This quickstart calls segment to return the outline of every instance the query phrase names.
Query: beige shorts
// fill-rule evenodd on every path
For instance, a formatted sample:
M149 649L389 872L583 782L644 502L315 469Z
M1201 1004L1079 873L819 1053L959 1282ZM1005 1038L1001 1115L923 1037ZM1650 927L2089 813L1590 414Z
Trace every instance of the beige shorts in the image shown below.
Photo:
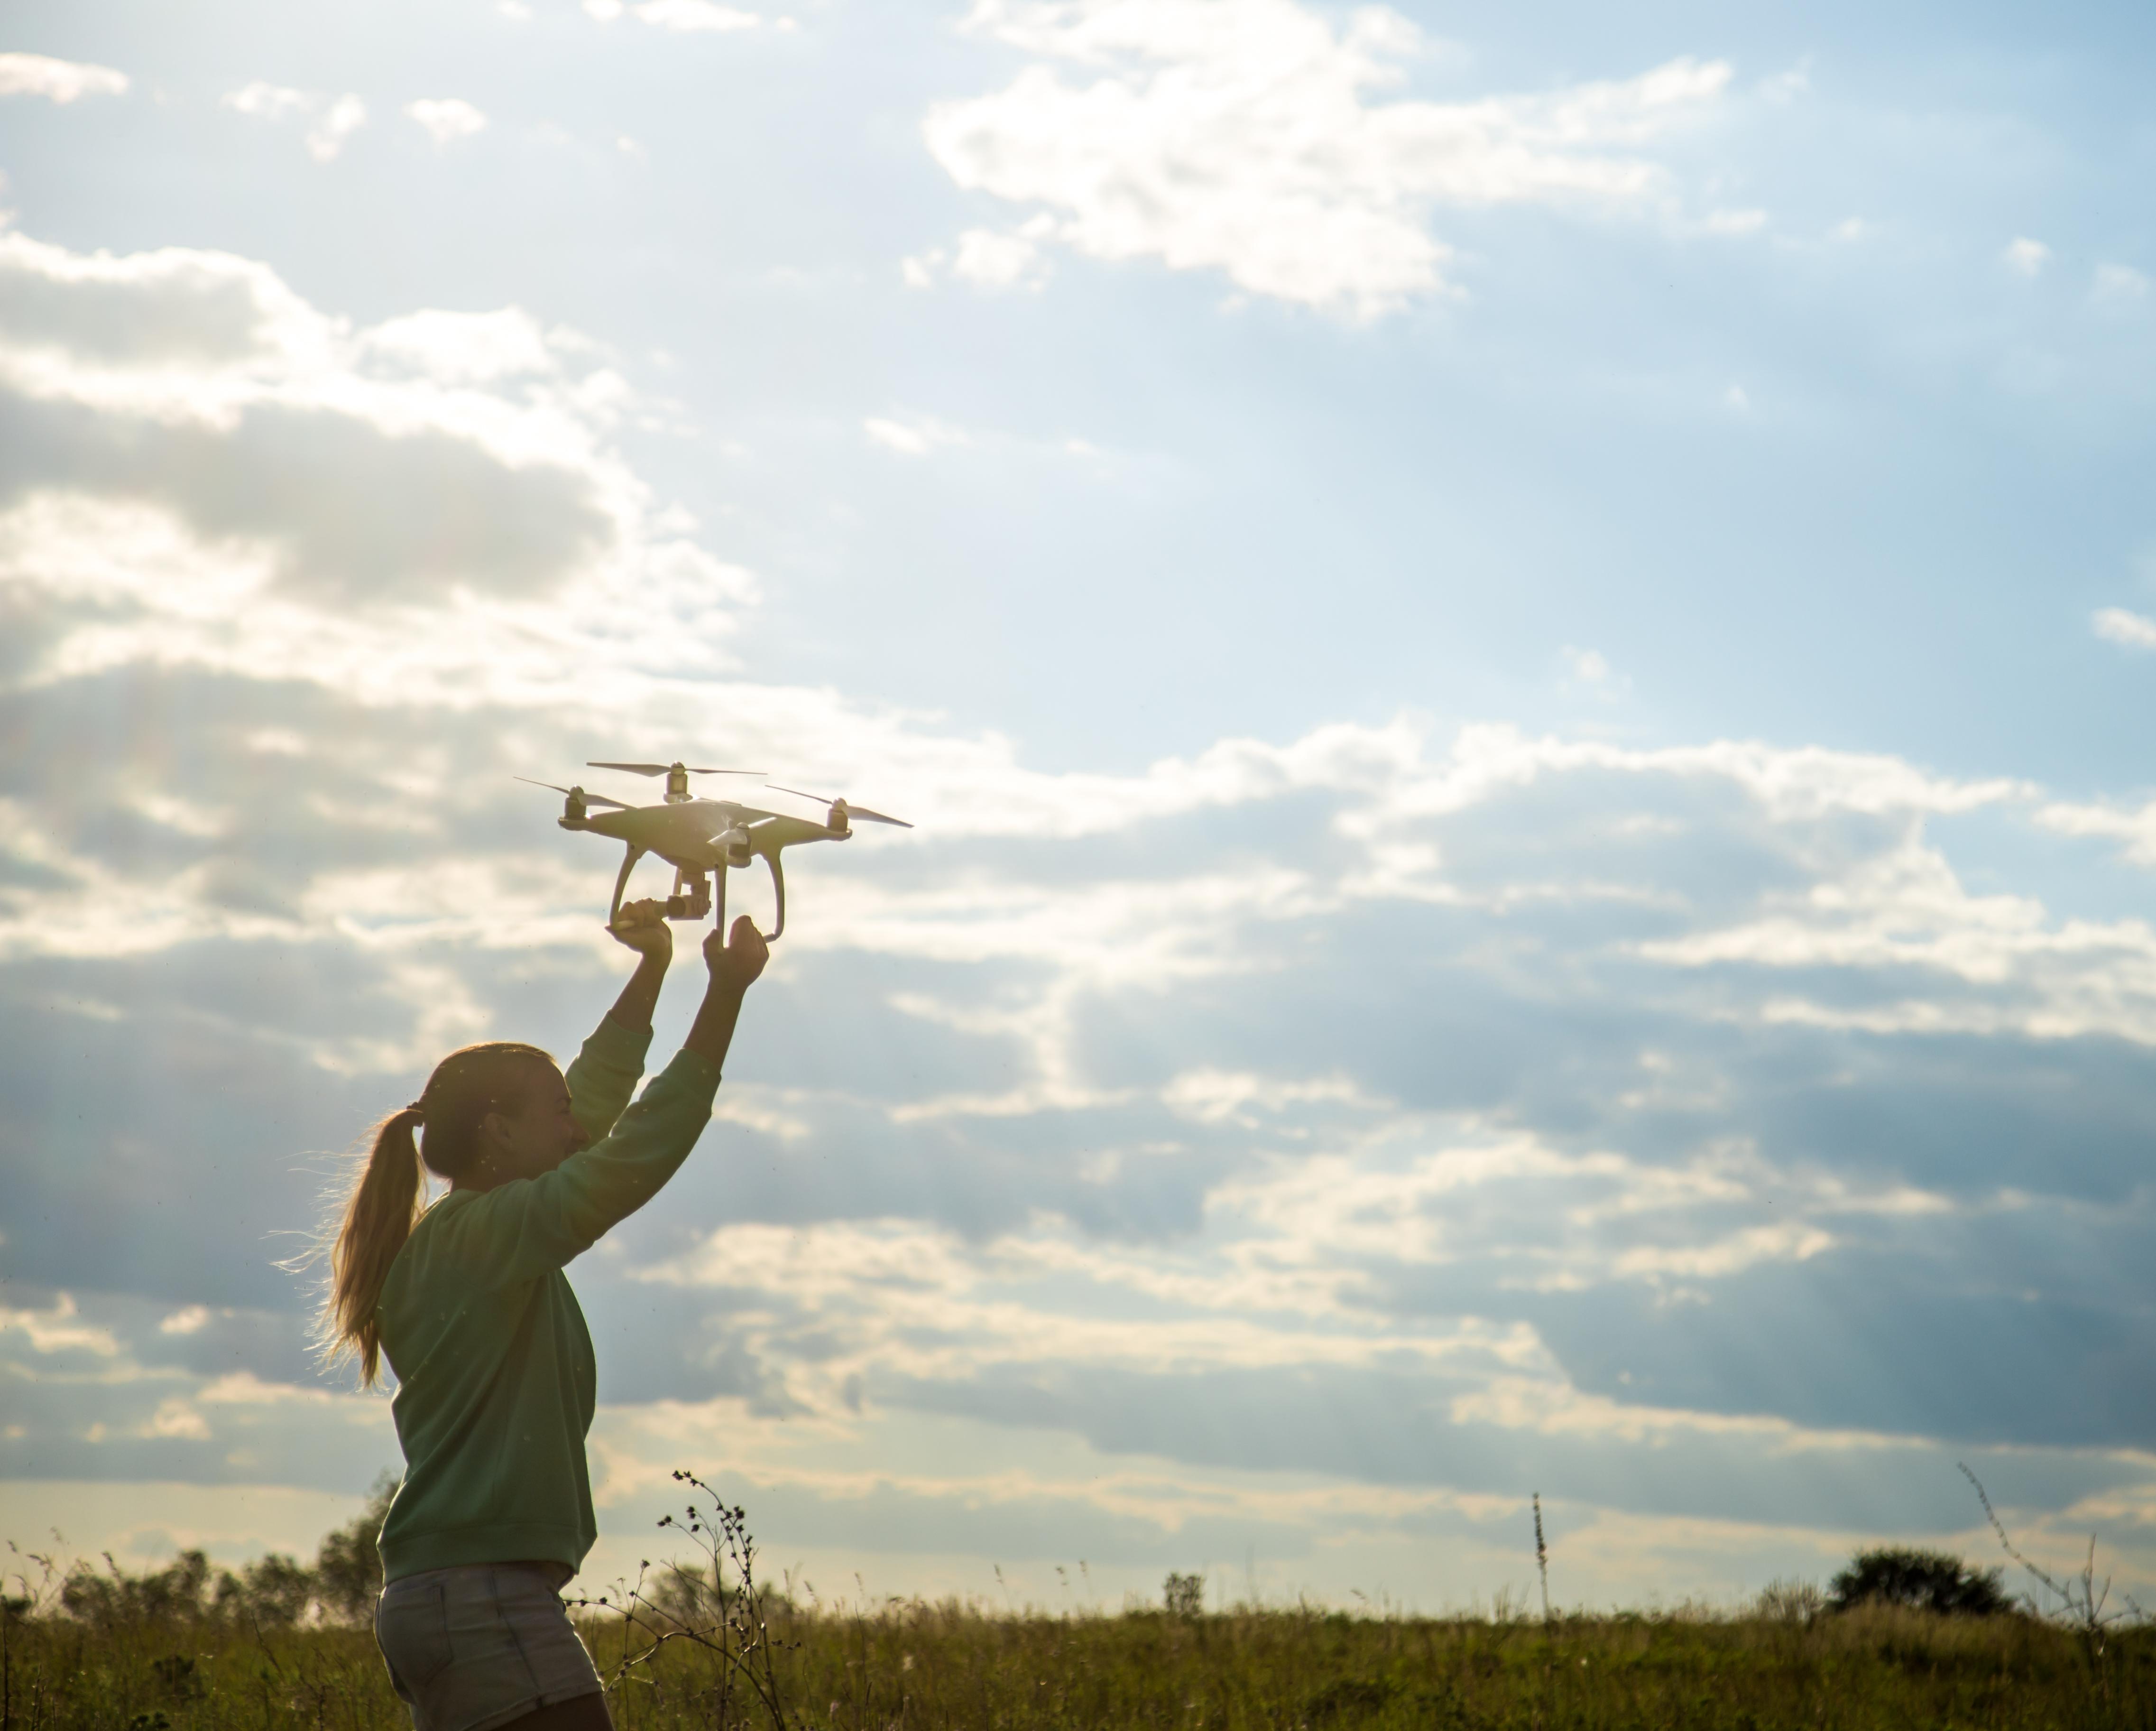
M590 1657L570 1623L558 1594L570 1571L557 1564L501 1564L453 1567L405 1576L388 1585L377 1601L375 1631L396 1692L411 1709L415 1731L490 1731L541 1707L598 1692L602 1687Z

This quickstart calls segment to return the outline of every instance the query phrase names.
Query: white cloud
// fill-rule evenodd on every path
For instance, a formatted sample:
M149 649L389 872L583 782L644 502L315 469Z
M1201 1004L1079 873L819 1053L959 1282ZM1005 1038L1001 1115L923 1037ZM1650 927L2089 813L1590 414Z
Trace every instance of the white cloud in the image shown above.
M434 139L438 146L477 133L485 128L487 121L482 111L469 102L459 98L418 99L406 105L405 113Z
M545 331L516 308L485 315L421 312L360 331L307 305L259 264L193 250L87 257L9 234L0 237L0 403L29 434L37 459L15 466L0 503L0 582L43 597L54 634L33 678L59 679L137 659L270 672L312 653L388 693L428 664L456 683L482 639L500 652L495 674L551 683L566 615L592 609L582 629L644 666L722 665L732 608L752 592L745 574L712 559L674 530L608 442L634 395L572 335ZM390 615L396 607L435 596L465 614L461 645L415 634ZM687 609L659 627L654 609Z
M336 1398L322 1389L265 1381L250 1369L242 1369L218 1377L198 1389L193 1398L204 1404L257 1406L286 1405L323 1405L333 1402Z
M646 23L679 33L732 33L757 28L762 21L757 14L706 0L647 0L629 8L635 16Z
M643 3L624 5L624 0L583 0L583 8L588 16L602 23L611 23L628 13L649 26L687 33L732 33L759 28L764 21L760 14L710 0L643 0ZM780 19L778 28L793 28L792 19Z
M2033 277L2040 273L2052 256L2051 249L2042 242L2028 237L2016 237L2007 244L2001 255L2004 262L2011 269L2025 276Z
M323 162L332 159L340 152L346 140L365 124L367 111L362 98L348 92L329 103L307 135L306 142L311 156Z
M2097 635L2107 640L2136 649L2156 649L2156 621L2123 609L2115 607L2101 609L2093 616L2093 627Z
M2146 299L2151 285L2148 275L2134 267L2118 263L2101 263L2095 270L2091 296L2100 303L2118 306L2137 305Z
M162 1401L139 1434L151 1437L201 1441L208 1439L212 1434L206 1420L183 1397L172 1396Z
M1778 105L1785 105L1799 100L1810 92L1810 63L1808 59L1796 66L1761 80L1758 86L1761 95L1767 100Z
M33 1352L41 1355L68 1351L85 1351L100 1357L112 1358L120 1352L119 1343L110 1329L79 1321L79 1306L71 1293L59 1292L49 1307L40 1310L0 1307L0 1336L13 1331L25 1336Z
M1117 1367L1151 1376L1229 1367L1270 1369L1413 1363L1427 1370L1509 1368L1539 1353L1526 1332L1449 1318L1428 1326L1385 1326L1342 1310L1332 1301L1341 1278L1273 1267L1262 1252L1224 1266L1205 1254L1147 1256L1089 1246L1063 1230L1013 1235L977 1248L927 1221L888 1219L823 1223L804 1228L741 1224L711 1231L692 1252L636 1271L649 1284L726 1287L755 1295L766 1321L753 1331L785 1365L788 1395L805 1408L839 1417L846 1379L867 1369L940 1380L975 1377L1001 1366L1043 1363ZM847 1340L842 1355L813 1363L794 1358L793 1341L820 1332ZM1040 1290L1050 1280L1062 1290L1060 1302Z
M310 110L319 99L303 90L256 80L228 93L221 100L223 105L252 117L277 121Z
M560 358L536 321L521 309L511 307L484 315L429 311L389 320L366 331L361 341L368 357L392 362L433 381L463 384L490 383L520 376L542 375L555 372Z
M2143 866L2156 866L2156 801L2134 808L2105 803L2054 802L2041 808L2036 819L2041 827L2066 835L2103 839L2121 843L2125 857ZM2156 625L2152 625L2147 647L2156 647Z
M1009 233L982 229L964 230L952 249L933 249L901 261L901 275L910 287L931 287L939 275L967 282L983 290L1040 289L1048 279L1049 265L1039 243L1054 232L1053 218L1040 217Z
M363 100L351 92L333 99L324 94L255 81L225 95L222 104L249 116L276 123L301 116L314 117L305 140L309 152L317 162L331 162L339 154L346 141L365 124L367 112Z
M903 455L921 457L937 449L965 445L968 441L963 431L930 418L917 418L909 420L872 417L863 419L863 430L871 443Z
M1040 58L1000 93L936 105L923 125L929 151L960 186L1045 209L1054 239L1101 259L1157 259L1176 270L1219 270L1244 290L1367 319L1444 288L1450 252L1425 227L1432 207L1534 203L1641 210L1667 201L1668 173L1640 151L1712 110L1731 79L1727 65L1681 58L1634 79L1456 103L1368 100L1372 90L1398 81L1421 39L1409 21L1380 7L1358 10L1343 28L1292 0L979 0L968 27ZM1753 213L1722 218L1742 230L1757 226ZM1073 85L1055 62L1096 75Z
M94 64L78 63L26 53L0 53L0 97L33 95L64 105L86 95L124 94L131 85L126 75L115 69Z
M1599 651L1567 645L1561 651L1561 657L1566 667L1566 687L1573 691L1604 699L1620 697L1630 691L1630 680L1617 671Z
M1021 286L1037 286L1043 275L1039 248L1032 239L1022 233L1005 234L978 229L965 231L959 238L951 269L953 276L985 288L1003 289Z
M827 1501L889 1492L888 1425L923 1410L1025 1415L1022 1456L982 1418L966 1462L922 1446L911 1490L1196 1532L1221 1507L1306 1537L1346 1506L1372 1523L1496 1495L1460 1462L1495 1429L1505 1479L1537 1438L1592 1442L1605 1508L1637 1494L1630 1471L1771 1490L1776 1456L1846 1453L1863 1474L1906 1452L1907 1407L1823 1417L1770 1365L1733 1419L1685 1361L1675 1388L1615 1399L1589 1338L1606 1314L1628 1354L1664 1338L1640 1317L1728 1318L1770 1359L1798 1337L1779 1295L1855 1253L2010 1265L1969 1238L2008 1216L2077 1250L2139 1205L2092 1209L2070 1195L2071 1159L2000 1155L1980 1102L1943 1129L1948 1158L1904 1136L2041 1045L2045 1066L2156 1039L2156 932L1958 872L1959 814L2156 858L2156 815L2055 803L2020 781L1940 777L1897 758L1730 740L1650 750L1499 727L1326 724L1282 742L1234 737L1127 773L1040 771L998 735L716 670L749 590L617 448L639 401L586 342L522 308L417 311L366 326L306 301L260 263L209 251L85 254L0 237L0 415L41 430L1 483L0 583L13 697L53 734L117 708L170 718L152 774L136 754L85 761L0 801L0 953L47 1004L122 1001L131 1046L177 1028L244 1081L229 1123L298 1122L255 1091L292 1082L391 1104L440 1049L486 1033L529 1033L534 978L593 979L611 860L552 828L546 796L505 819L485 802L511 768L560 780L585 755L662 756L705 740L919 821L803 863L769 985L771 1043L721 1098L726 1213L693 1162L663 1220L639 1220L578 1276L595 1298L680 1305L680 1325L641 1328L660 1399L602 1420L656 1449L711 1435L714 1378L761 1391L742 1425L757 1471ZM180 1360L227 1370L228 1299L160 1293L127 1328L56 1297L0 1315L18 1368L88 1351L98 1388L24 1403L42 1425L182 1453L209 1439L279 1463L334 1435L388 1447L380 1406L306 1391L292 1363L184 1375ZM1399 1406L1314 1429L1313 1453L1214 1470L1193 1456L1381 1395ZM899 413L862 424L862 437L910 457L963 443L962 429ZM1435 1486L1356 1483L1364 1448L1404 1435ZM159 1217L167 1240L228 1230L231 1196L205 1185ZM844 1077L796 1060L839 990L849 1017ZM1041 1463L1106 1413L1137 1425L1078 1466ZM1604 655L1569 645L1561 672L1589 691L1622 685ZM83 1170L128 1176L126 1138L100 1130ZM245 878L260 835L275 836L275 880ZM327 439L334 462L292 464L297 434ZM649 1463L623 1443L610 1496ZM280 1174L289 1151L233 1143Z
M1104 1244L1051 1217L978 1243L930 1220L897 1217L717 1227L689 1252L635 1268L632 1278L652 1285L725 1289L737 1295L742 1333L803 1410L843 1422L849 1383L875 1374L951 1384L1014 1368L1103 1366L1152 1378L1243 1368L1268 1371L1407 1365L1471 1403L1476 1389L1507 1389L1573 1411L1574 1425L1608 1436L1750 1426L1763 1422L1586 1404L1532 1328L1488 1317L1397 1309L1398 1283L1417 1271L1475 1270L1469 1289L1563 1293L1614 1286L1675 1292L1824 1256L1866 1220L1947 1216L1953 1204L1907 1187L1851 1188L1830 1174L1778 1169L1747 1150L1712 1150L1678 1165L1643 1163L1606 1150L1573 1154L1494 1126L1421 1119L1337 1077L1301 1083L1214 1076L1173 1085L1168 1098L1210 1123L1255 1127L1246 1109L1351 1106L1362 1124L1329 1150L1281 1152L1209 1191L1204 1224L1174 1243ZM1768 1420L1786 1445L1802 1446L1803 1429Z

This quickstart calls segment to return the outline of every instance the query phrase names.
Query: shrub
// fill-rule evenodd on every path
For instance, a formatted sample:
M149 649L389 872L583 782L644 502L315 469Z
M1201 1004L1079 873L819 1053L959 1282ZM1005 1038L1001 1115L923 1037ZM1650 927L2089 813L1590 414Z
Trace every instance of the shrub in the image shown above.
M729 1595L723 1585L714 1585L706 1567L668 1564L655 1580L643 1590L645 1600L665 1622L683 1628L700 1627L724 1620L728 1609Z
M364 1623L371 1620L375 1600L382 1588L383 1571L378 1549L378 1534L398 1482L396 1473L385 1471L376 1481L365 1508L347 1524L328 1533L321 1544L313 1574L313 1591L326 1615L349 1623Z
M262 1626L285 1628L302 1621L316 1594L316 1574L291 1557L272 1553L245 1566L239 1575L220 1573L215 1591L215 1608L219 1615L240 1615Z
M1906 1548L1878 1548L1859 1552L1830 1582L1829 1603L1835 1610L1847 1610L1862 1604L1881 1604L1923 1610L1948 1615L1990 1615L2011 1610L2011 1602L2000 1585L2000 1569L1975 1570L1952 1554Z
M107 1555L103 1570L81 1561L70 1567L59 1584L58 1607L70 1617L103 1632L160 1623L249 1622L259 1628L291 1629L308 1621L311 1610L330 1622L368 1623L383 1579L377 1537L398 1481L386 1473L375 1484L367 1504L352 1521L325 1536L312 1569L288 1555L271 1553L234 1572L214 1569L201 1550L186 1550L165 1568L131 1574ZM6 1621L34 1613L38 1601L34 1597L4 1600Z
M105 1572L80 1562L69 1569L61 1585L60 1603L69 1615L103 1631L147 1622L201 1620L207 1613L211 1574L207 1556L198 1549L182 1552L167 1569L130 1575L107 1555Z
M1825 1595L1814 1581L1777 1579L1760 1592L1755 1602L1754 1613L1761 1621L1809 1626L1825 1608Z
M1196 1618L1203 1614L1204 1583L1200 1574L1171 1573L1165 1579L1163 1588L1164 1605L1168 1615Z

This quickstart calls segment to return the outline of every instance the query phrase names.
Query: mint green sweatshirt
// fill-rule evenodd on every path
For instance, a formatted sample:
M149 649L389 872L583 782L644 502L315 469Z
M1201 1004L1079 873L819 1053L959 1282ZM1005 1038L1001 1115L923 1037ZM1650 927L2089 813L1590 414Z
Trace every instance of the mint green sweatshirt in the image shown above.
M591 1143L551 1173L482 1191L453 1190L427 1210L392 1265L377 1312L383 1350L399 1382L392 1411L408 1466L379 1537L386 1579L459 1564L537 1559L578 1567L597 1538L584 1443L595 1410L595 1365L589 1333L562 1267L657 1192L684 1160L709 1120L720 1071L706 1060L683 1050L629 1107L650 1039L606 1018L566 1072L573 1115Z

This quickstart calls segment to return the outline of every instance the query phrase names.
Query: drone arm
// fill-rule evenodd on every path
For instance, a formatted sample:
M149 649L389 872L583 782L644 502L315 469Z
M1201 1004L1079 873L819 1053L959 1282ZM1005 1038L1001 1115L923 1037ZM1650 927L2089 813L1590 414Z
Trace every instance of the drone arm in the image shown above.
M752 850L770 858L779 849L803 843L843 839L842 833L824 824L788 815L773 815L750 824L747 831Z

